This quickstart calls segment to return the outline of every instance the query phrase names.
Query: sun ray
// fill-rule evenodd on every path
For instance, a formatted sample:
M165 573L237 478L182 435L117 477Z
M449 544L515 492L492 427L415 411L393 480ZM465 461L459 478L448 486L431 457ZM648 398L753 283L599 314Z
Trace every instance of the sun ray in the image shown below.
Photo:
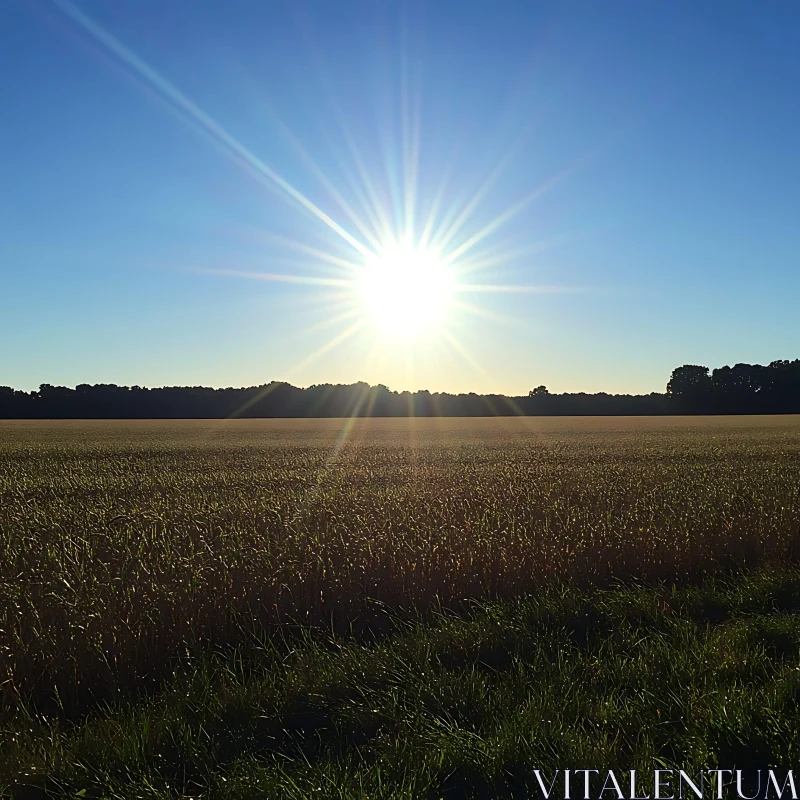
M351 409L350 413L345 419L329 455L326 459L320 475L324 475L336 461L342 449L346 443L354 427L360 410L364 402L366 394L368 390L364 389L356 398Z
M328 192L348 218L365 238L374 251L381 247L379 235L368 227L342 195L331 182L322 170L311 157L298 139L281 120L273 117L273 122L278 127L289 142L301 160Z
M364 397L365 392L363 390L356 398L352 407L350 414L346 416L332 447L321 468L317 473L315 485L306 490L297 507L298 516L319 493L324 479L337 460L353 428Z
M369 249L269 166L256 156L197 105L131 50L68 0L52 0L62 11L81 26L96 40L133 69L165 98L169 100L209 133L232 154L255 170L270 186L279 188L363 255L369 255Z
M299 26L305 40L306 50L315 63L319 79L346 145L364 189L354 180L350 170L345 170L345 176L350 186L356 193L379 239L384 240L391 235L393 227L375 188L374 183L361 155L361 150L357 145L346 122L346 117L334 93L329 77L331 70L325 62L308 26L301 22Z
M458 234L473 214L488 193L516 157L524 144L530 138L534 125L530 124L505 151L503 156L471 197L458 215L455 221L450 224L446 231L441 231L434 236L434 244L441 250L446 249L448 245ZM447 224L443 221L441 227Z
M496 384L496 380L458 341L449 331L445 331L445 339L467 363L493 384ZM510 398L501 393L501 397L515 415L524 416L522 409ZM486 399L493 414L498 412L492 405L488 397Z
M464 311L473 316L478 317L507 326L523 330L526 326L524 321L517 318L506 315L498 314L482 307L456 300L455 299L454 304L455 307Z
M355 318L359 316L358 310L351 307L346 310L332 316L328 315L317 323L303 329L303 334L309 334L318 332Z
M357 197L370 221L379 240L383 241L391 236L392 226L390 221L384 211L371 178L363 161L350 135L346 130L342 130L351 157L355 165L357 174L363 185L359 185L351 170L343 166L343 171L350 187Z
M287 237L259 228L254 228L253 230L259 237L269 241L276 242L291 250L310 256L316 264L321 262L342 268L351 273L359 272L363 262L352 260L328 251L320 249L294 239ZM369 253L369 257L374 257L374 253Z
M363 329L371 319L373 329L363 356L367 370L390 354L405 354L406 379L410 386L415 379L415 358L425 359L441 338L487 380L491 378L447 326L460 324L459 313L509 325L515 320L460 298L464 295L576 293L591 290L586 287L498 283L500 266L551 247L553 242L536 242L517 248L506 236L500 245L496 232L576 169L574 162L488 220L483 211L487 198L528 139L536 121L524 129L474 183L476 190L446 202L457 151L452 149L432 198L420 182L423 107L420 65L412 56L404 20L401 32L399 87L396 73L387 67L382 77L387 89L381 97L378 162L382 158L385 177L368 168L367 150L359 146L323 69L320 74L353 165L342 164L341 175L352 191L344 192L330 177L340 173L325 169L287 124L267 108L269 118L307 170L324 189L326 201L352 230L348 230L247 148L191 99L69 0L53 0L61 11L136 75L186 123L203 132L213 144L294 208L303 209L322 224L303 241L255 228L257 234L276 244L267 270L248 269L245 259L223 267L186 266L187 271L258 281L318 288L308 307L324 318L304 329L304 333L346 325L289 370L294 376ZM352 414L371 409L377 394L358 399ZM344 162L347 157L339 146L335 153ZM412 347L414 338L424 349Z
M571 294L592 291L589 287L579 286L549 285L521 285L499 284L472 284L458 283L456 291L460 293L483 293L488 294L507 293L520 294L524 293L547 294Z
M342 343L356 333L359 329L363 327L363 322L358 320L335 336L313 352L290 370L290 375L296 375L320 357Z
M493 383L495 383L494 379L490 374L461 344L457 339L448 329L443 330L443 336L446 342L472 367L484 378Z
M227 417L227 419L234 419L238 417L273 391L280 385L280 382L274 382L264 387L252 397L246 401L238 408Z
M482 184L471 196L456 218L445 231L439 232L433 236L433 245L444 250L472 215L481 202L511 161L511 154L507 154L492 170Z
M216 275L226 277L246 278L252 280L299 284L332 287L351 287L354 282L350 279L342 279L326 278L302 275L284 274L221 268L184 267L185 270L201 274Z
M446 168L435 194L432 202L428 210L424 227L419 242L419 246L423 248L428 248L439 209L442 204L447 187L450 173L453 167L452 161Z
M497 216L453 251L449 252L444 260L451 262L457 259L485 238L507 222L565 178L573 170L569 168L561 171L532 192Z
M504 250L500 249L503 246L499 244L484 251L471 256L458 258L457 262L460 275L494 269L513 262L523 257L528 257L540 253L546 252L558 245L551 239L534 242L526 246L520 246Z
M407 51L409 42L405 41L401 49L401 86L403 153L403 170L404 236L409 242L414 240L418 180L420 137L421 91L418 85L413 93L409 86L409 61ZM404 40L407 35L407 28L403 27ZM413 99L408 96L413 94Z

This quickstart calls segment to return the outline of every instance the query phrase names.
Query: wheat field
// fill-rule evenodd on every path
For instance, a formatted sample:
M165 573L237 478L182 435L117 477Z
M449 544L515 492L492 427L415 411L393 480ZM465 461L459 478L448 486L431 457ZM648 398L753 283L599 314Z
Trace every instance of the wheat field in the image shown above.
M238 640L244 630L272 625L317 625L340 632L365 629L383 610L456 606L470 598L505 598L537 590L555 579L579 586L606 585L618 579L681 582L734 567L793 558L800 550L800 419L793 417L682 418L585 418L18 422L0 422L0 693L10 703L22 697L73 708L158 680L174 657L192 648Z

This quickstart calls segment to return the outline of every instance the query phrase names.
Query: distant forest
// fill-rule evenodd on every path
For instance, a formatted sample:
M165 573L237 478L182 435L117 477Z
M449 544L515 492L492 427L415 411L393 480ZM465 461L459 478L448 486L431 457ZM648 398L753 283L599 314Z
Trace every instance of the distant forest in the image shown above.
M26 392L0 386L0 419L229 418L392 416L618 415L800 413L800 359L792 361L774 361L767 366L743 364L710 370L706 366L684 365L674 370L663 394L625 395L575 393L551 394L545 386L538 386L524 396L432 393L427 391L395 392L382 385L318 385L302 389L281 381L248 388L169 387L153 388L81 384L73 388L42 384L38 391Z

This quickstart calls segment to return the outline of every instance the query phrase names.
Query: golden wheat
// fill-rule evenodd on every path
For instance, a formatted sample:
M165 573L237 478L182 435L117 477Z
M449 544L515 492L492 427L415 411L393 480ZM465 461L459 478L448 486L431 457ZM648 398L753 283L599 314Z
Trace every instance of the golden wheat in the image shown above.
M554 578L586 584L633 576L641 580L680 580L746 563L793 558L800 550L800 417L687 418L656 418L280 420L131 422L0 422L0 693L8 700L24 696L71 704L158 679L171 659L204 644L236 640L250 626L289 622L323 624L343 630L366 623L376 607L418 607L531 591Z

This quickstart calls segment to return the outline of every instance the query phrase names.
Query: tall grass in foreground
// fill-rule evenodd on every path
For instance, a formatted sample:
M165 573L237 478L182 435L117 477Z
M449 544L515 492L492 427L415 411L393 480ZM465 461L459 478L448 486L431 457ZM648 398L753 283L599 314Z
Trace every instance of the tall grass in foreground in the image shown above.
M367 627L380 609L446 607L471 598L507 598L558 581L584 586L634 576L641 581L681 581L727 568L800 555L800 423L796 418L605 420L360 420L342 436L342 420L161 423L2 423L0 436L0 697L72 711L130 688L153 685L172 670L170 662L204 645L232 643L268 624L312 624L340 632Z
M302 636L252 638L195 658L185 658L157 696L100 707L74 725L22 710L0 723L0 797L35 800L53 797L117 800L179 798L210 800L321 799L356 800L541 798L533 771L571 768L638 769L640 789L653 797L653 768L786 768L800 764L800 614L800 570L783 568L703 581L701 587L623 587L587 591L561 586L513 600L472 603L462 614L434 613L425 620L394 616L392 632L369 643L318 632ZM746 785L745 794L755 798L757 788Z

